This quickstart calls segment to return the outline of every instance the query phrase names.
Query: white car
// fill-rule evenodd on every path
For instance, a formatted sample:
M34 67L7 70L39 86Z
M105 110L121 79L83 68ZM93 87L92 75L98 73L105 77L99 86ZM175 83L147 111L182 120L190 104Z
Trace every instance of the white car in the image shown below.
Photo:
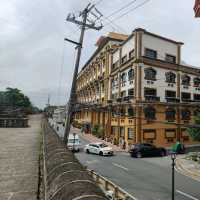
M112 148L107 145L103 143L91 143L85 146L85 151L86 153L90 153L97 154L102 156L107 155L113 155L114 152L113 152Z

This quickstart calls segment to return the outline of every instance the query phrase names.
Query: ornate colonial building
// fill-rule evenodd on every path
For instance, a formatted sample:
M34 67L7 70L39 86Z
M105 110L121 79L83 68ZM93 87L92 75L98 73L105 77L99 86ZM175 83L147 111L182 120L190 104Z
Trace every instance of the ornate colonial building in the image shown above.
M98 41L98 48L79 73L77 87L77 100L79 104L76 109L75 119L78 123L87 124L91 127L99 123L104 129L104 137L120 145L125 141L126 145L135 143L144 142L152 143L156 145L169 146L178 140L187 144L193 143L188 135L186 131L187 126L192 123L193 118L200 109L200 70L196 68L182 64L181 59L181 48L184 44L149 32L143 29L139 28L134 30L130 36L111 33L106 37L101 37Z

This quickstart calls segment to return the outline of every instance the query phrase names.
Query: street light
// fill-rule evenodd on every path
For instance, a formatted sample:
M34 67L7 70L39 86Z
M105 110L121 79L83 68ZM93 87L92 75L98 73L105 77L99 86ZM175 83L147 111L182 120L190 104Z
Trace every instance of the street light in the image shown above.
M174 181L175 176L174 171L175 167L176 153L174 152L171 153L172 165L172 200L176 199L175 198L175 179Z
M73 133L73 147L72 152L75 152L75 139L76 133Z

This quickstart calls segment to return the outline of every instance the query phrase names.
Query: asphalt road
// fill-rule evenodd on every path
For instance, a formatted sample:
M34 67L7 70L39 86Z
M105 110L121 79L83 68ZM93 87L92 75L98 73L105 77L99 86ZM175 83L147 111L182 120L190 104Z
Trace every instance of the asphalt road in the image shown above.
M101 175L107 178L122 188L139 200L171 200L171 158L169 157L144 158L140 159L133 158L127 153L116 153L115 156L109 157L102 157L97 155L91 154L87 154L82 151L76 154L76 156L83 165L88 167ZM175 172L175 200L200 200L200 182ZM64 128L60 127L58 133L62 138L63 134L63 129ZM82 138L81 139L83 146L89 143L89 142Z
M118 153L114 156L110 157L103 157L96 155L91 154L87 154L84 152L80 152L75 154L82 164L86 166L90 169L92 169L115 183L139 200L171 200L171 157L157 158L144 158L140 159L132 158L126 153ZM175 199L178 200L200 200L200 183L190 178L175 172L175 184L176 188ZM82 144L84 145L88 143L88 142L82 139Z

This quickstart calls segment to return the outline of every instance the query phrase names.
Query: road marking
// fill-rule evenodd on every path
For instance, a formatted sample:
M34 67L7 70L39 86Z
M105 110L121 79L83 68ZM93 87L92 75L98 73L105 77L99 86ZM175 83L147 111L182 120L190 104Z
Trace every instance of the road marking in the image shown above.
M97 160L89 160L91 161L87 160L86 163L89 164L94 164L100 162Z
M112 163L113 165L127 171L129 171L128 168L125 167L116 163Z
M189 198L193 200L200 200L190 195L179 190L176 190L176 192L183 195L184 196Z

